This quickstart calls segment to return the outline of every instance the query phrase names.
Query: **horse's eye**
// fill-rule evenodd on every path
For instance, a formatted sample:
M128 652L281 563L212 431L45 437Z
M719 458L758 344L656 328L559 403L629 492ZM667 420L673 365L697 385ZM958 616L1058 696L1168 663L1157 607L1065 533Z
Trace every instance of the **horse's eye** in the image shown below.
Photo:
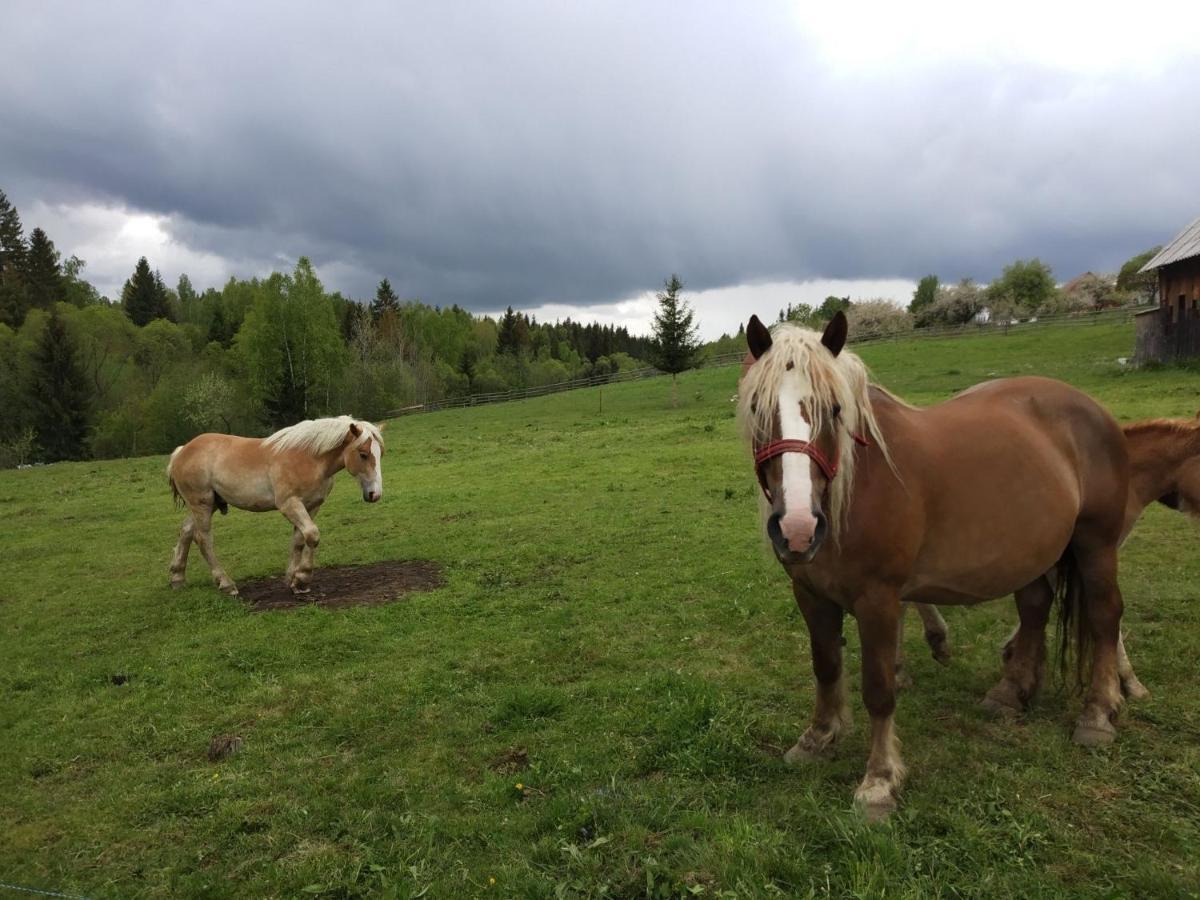
M361 459L365 461L366 460L370 457L370 453L361 452L359 453L360 459Z
M832 415L834 419L840 416L841 408L840 404L834 403L832 407Z

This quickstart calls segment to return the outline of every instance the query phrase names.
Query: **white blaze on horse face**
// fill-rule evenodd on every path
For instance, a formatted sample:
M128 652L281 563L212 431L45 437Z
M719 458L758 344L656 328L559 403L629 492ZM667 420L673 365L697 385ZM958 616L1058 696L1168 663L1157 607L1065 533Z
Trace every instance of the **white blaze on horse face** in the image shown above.
M371 463L363 462L361 471L355 474L360 484L364 499L368 502L375 502L382 498L381 448L378 441L370 441ZM361 447L354 452L362 453Z
M374 476L370 488L374 493L375 500L381 499L382 495L382 486L383 484L381 462L381 447L378 441L373 441L371 451L374 458Z
M780 456L783 472L782 490L784 510L779 526L792 552L803 552L809 547L818 523L812 511L812 498L811 459L805 454L788 452ZM795 373L789 373L780 387L778 398L781 438L805 441L811 440L811 427L802 415L800 387Z

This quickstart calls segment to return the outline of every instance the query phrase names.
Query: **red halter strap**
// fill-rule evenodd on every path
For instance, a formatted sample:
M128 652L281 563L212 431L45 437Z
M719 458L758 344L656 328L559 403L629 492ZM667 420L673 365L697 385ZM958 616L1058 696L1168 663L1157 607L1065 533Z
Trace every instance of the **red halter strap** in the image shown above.
M839 468L836 456L832 461L814 444L808 441L793 439L780 439L761 446L756 446L754 455L755 469L762 491L769 502L773 499L767 484L766 473L766 464L772 459L790 452L802 453L810 457L822 472L828 481L832 481L836 476ZM860 435L855 434L850 436L859 446L869 446L869 441Z

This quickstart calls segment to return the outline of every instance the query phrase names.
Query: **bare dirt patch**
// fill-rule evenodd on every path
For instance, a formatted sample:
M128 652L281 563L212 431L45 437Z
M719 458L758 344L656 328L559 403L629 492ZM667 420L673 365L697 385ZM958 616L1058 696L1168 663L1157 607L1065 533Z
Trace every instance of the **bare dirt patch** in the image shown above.
M502 774L514 774L527 768L529 763L528 753L523 747L511 747L490 762L489 767L492 771Z
M275 611L313 605L334 609L358 606L371 606L397 602L409 593L434 590L444 584L441 567L429 561L389 561L367 565L319 567L315 569L310 592L295 596L280 576L239 583L239 594L253 611Z

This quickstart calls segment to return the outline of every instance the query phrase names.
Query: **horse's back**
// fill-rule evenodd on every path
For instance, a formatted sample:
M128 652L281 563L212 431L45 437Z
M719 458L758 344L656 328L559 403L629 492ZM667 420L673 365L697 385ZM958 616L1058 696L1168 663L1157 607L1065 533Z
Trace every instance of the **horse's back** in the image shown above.
M982 383L927 411L937 418L940 411L950 428L963 428L968 421L983 422L995 440L1005 437L1018 443L1017 452L1033 452L1025 447L1045 447L1040 457L1072 472L1078 484L1082 513L1124 508L1128 490L1129 466L1128 449L1121 427L1106 409L1086 393L1064 382L1036 376L1021 376Z

